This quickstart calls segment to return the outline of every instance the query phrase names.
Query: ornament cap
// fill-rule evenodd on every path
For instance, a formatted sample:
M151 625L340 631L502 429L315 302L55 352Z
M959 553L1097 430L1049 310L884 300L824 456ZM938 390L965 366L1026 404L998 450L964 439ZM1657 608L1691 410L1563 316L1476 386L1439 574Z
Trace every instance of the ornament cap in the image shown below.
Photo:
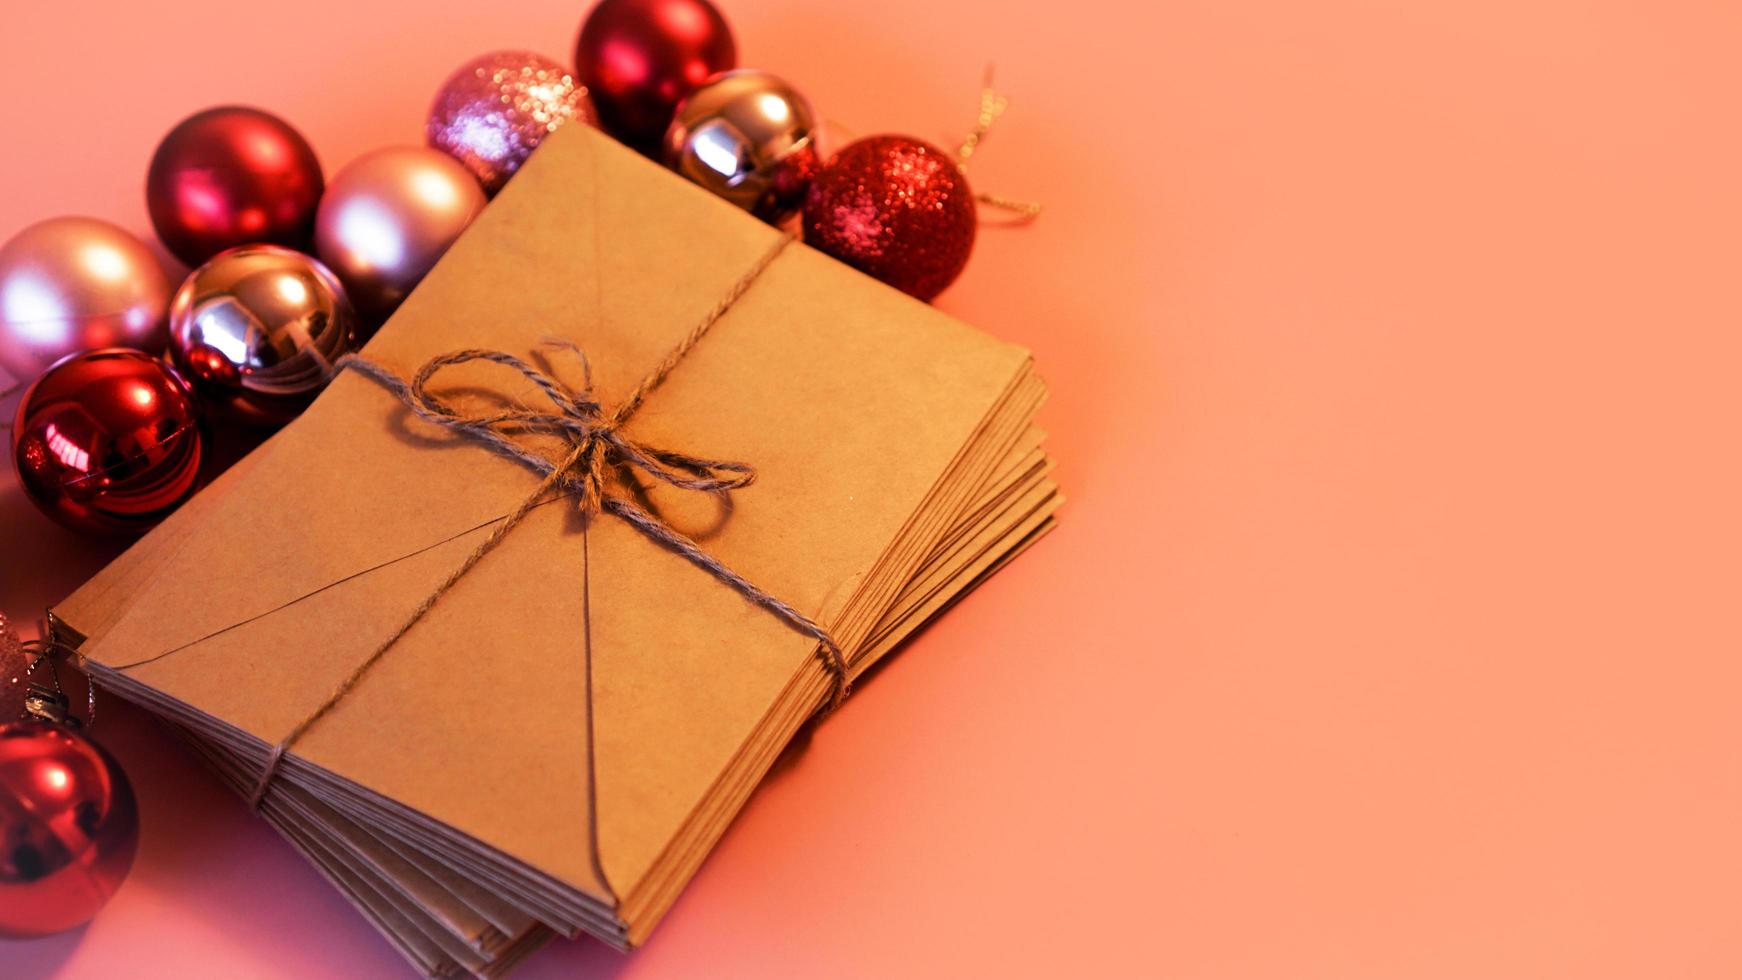
M37 682L27 684L24 707L27 716L77 730L83 727L82 721L71 713L71 704L64 692Z
M87 682L87 705L85 718L81 719L74 713L71 702L60 682L59 661L65 657L82 667L81 656L75 647L52 638L27 641L20 645L20 650L34 655L20 676L12 681L23 684L22 715L16 719L0 719L0 721L39 720L73 731L89 728L95 717L95 686ZM45 680L35 676L46 663L48 670Z

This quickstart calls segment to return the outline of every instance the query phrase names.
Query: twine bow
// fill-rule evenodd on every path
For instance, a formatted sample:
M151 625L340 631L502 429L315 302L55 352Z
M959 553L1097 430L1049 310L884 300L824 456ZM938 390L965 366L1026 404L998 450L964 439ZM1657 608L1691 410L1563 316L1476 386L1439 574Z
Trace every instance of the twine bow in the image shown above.
M573 492L580 514L588 519L603 509L606 471L613 462L639 471L656 480L681 489L721 494L753 484L756 474L750 465L740 462L707 459L638 444L621 431L623 420L616 411L608 415L593 395L590 364L583 350L571 342L552 338L547 345L574 353L582 365L584 384L577 391L511 353L470 348L436 356L424 364L408 383L377 363L349 354L337 363L361 372L392 392L420 418L483 443L545 477L555 474L555 489ZM511 368L539 388L557 410L551 413L522 409L466 416L428 386L440 370L473 361L491 362ZM558 436L570 446L569 457L558 463L522 445L514 436L540 434ZM613 499L613 509L632 508L650 520L655 519L629 502Z
M409 617L336 687L333 693L274 747L250 800L259 808L287 750L349 693L367 672L458 582L552 491L571 491L584 520L605 512L621 518L658 543L673 550L797 630L817 640L822 657L834 681L829 708L837 707L848 692L849 670L841 650L824 629L796 609L739 575L682 533L627 498L606 492L606 474L612 467L627 467L676 488L718 494L751 485L756 475L747 463L708 459L639 444L621 431L624 424L793 238L784 234L614 410L607 412L593 395L590 365L578 345L556 342L580 357L585 383L578 391L511 354L474 348L432 357L407 381L383 366L354 354L340 359L337 366L358 371L385 387L420 418L485 445L543 475L543 479L464 561L413 610ZM472 361L491 362L510 367L539 388L556 410L548 412L517 409L467 416L428 387L431 379L444 368ZM527 435L557 436L570 449L557 463L529 448L515 437Z

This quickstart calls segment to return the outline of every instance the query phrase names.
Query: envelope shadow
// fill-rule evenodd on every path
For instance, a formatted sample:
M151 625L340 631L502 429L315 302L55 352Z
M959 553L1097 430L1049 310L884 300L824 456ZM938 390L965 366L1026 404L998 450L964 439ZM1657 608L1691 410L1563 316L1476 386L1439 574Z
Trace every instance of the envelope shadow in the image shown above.
M559 939L530 957L511 974L518 980L572 980L576 978L588 978L594 980L617 977L632 965L635 953L623 954L590 936L584 935L574 940Z

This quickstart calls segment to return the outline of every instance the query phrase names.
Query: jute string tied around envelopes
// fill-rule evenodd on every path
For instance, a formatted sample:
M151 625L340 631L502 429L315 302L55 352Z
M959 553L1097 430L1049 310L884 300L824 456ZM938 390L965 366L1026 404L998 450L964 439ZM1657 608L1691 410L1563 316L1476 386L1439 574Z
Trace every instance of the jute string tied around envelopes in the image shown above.
M606 490L606 475L610 469L623 466L678 489L721 494L752 484L755 470L747 463L707 459L636 443L623 432L623 426L794 238L783 234L613 410L607 411L592 395L591 370L578 346L560 343L581 357L585 377L582 388L575 390L510 353L473 349L438 355L423 365L409 381L380 365L354 354L345 356L337 366L355 370L384 386L421 419L483 444L541 474L544 478L432 592L296 726L274 746L251 796L251 806L260 807L287 751L349 694L365 675L474 567L553 491L572 493L583 520L608 512L700 567L744 597L819 643L819 652L833 680L829 709L837 707L849 691L849 667L837 643L813 620L732 570L689 538L631 500ZM428 388L430 380L443 368L472 361L492 362L514 369L541 390L556 411L517 409L479 415L464 415ZM513 438L530 434L559 437L571 448L555 462Z

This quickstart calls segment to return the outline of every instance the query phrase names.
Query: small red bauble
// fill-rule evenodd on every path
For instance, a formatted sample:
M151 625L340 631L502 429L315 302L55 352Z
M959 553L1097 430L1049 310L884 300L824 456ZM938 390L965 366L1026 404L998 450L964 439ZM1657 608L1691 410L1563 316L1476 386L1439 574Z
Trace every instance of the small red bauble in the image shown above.
M38 719L0 725L0 938L32 938L67 930L90 920L110 898L128 873L138 846L138 820L134 793L122 770L104 750L73 730Z
M577 41L575 57L578 75L590 91L602 129L627 144L649 154L657 151L679 102L716 73L736 67L736 50L732 34L720 12L706 0L601 0L586 18Z
M37 506L55 520L75 530L99 533L136 533L149 528L194 492L204 452L196 404L183 381L161 362L135 350L110 348L72 355L51 367L28 389L19 403L12 432L12 454L22 487Z
M921 300L929 301L957 278L971 254L977 223L976 200L955 158L933 145L904 136L875 136L856 141L841 150L812 180L802 211L805 243Z
M157 233L167 248L189 266L197 266L219 252L242 244L269 243L302 249L308 245L324 181L320 165L308 142L284 120L260 110L233 106L206 110L181 122L161 141L150 164L146 189L148 210Z

